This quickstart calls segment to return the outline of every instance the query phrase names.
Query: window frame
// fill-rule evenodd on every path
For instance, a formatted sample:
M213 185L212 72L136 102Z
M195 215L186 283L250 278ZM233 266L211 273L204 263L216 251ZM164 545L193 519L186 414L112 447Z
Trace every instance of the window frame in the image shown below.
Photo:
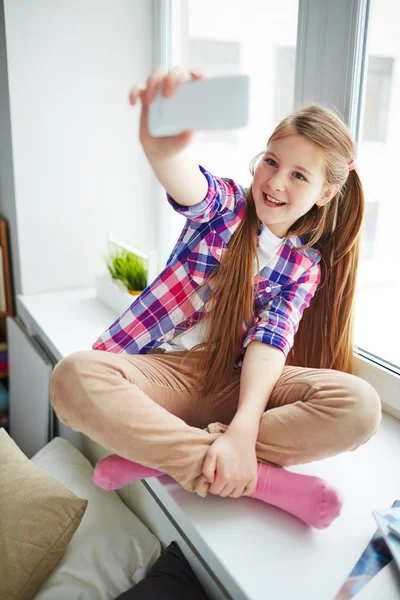
M295 108L316 101L336 108L347 122L354 137L358 140L361 117L361 102L364 89L364 79L367 41L368 37L369 0L305 0L299 0L299 12L296 57L295 96ZM342 37L338 41L338 31Z
M187 0L153 0L153 66L160 66L167 71L177 64L184 68L186 61L184 56L185 32L185 23L187 28ZM166 200L165 191L157 181L156 191L157 229L159 260L160 267L165 264L176 240L172 239L171 231L173 214L171 209Z

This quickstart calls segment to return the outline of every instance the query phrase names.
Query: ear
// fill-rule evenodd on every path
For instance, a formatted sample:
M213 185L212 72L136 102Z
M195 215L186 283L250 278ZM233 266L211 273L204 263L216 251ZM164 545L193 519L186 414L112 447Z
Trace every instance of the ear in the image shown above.
M339 190L340 185L336 185L326 190L320 200L316 202L316 206L320 207L324 206L329 203Z

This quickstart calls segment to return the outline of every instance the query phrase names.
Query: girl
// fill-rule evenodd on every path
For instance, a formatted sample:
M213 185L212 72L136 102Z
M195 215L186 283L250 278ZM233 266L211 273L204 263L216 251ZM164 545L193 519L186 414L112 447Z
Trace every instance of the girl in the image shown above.
M154 68L145 85L134 88L129 96L132 106L141 101L140 140L147 157L173 208L188 218L164 270L94 344L91 351L76 352L62 360L52 372L50 399L60 420L116 453L97 463L93 481L105 489L115 489L135 480L167 473L187 489L205 497L207 493L236 498L246 495L279 507L317 528L326 528L340 513L342 501L339 491L320 478L297 474L283 467L322 459L361 446L377 431L382 412L376 391L365 381L351 374L353 302L364 200L361 183L355 168L355 145L344 123L333 112L314 104L283 120L272 134L265 149L251 162L252 183L246 191L231 179L219 179L197 164L186 151L194 132L161 138L151 138L148 129L148 108L159 88L165 97L173 94L185 77L178 67L167 73ZM202 72L191 72L191 79L202 78Z

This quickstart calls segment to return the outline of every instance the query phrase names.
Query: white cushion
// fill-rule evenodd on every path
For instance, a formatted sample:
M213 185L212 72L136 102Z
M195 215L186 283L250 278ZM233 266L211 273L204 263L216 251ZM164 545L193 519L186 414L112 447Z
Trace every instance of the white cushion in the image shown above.
M88 460L67 440L57 437L40 450L31 460L79 497L88 499L87 510L62 559L35 596L35 600L112 600L143 578L160 555L161 546L159 541L139 519L135 514L130 511L114 491L106 491L94 485L92 481L93 468Z

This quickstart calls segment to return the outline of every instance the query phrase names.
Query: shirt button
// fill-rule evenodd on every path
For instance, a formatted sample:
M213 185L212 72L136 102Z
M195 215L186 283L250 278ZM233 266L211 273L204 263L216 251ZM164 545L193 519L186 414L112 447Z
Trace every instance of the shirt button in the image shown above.
M215 251L217 255L221 255L222 254L222 250L219 248L217 249L215 250L217 251Z
M268 286L266 289L266 292L269 293L272 291L271 287Z

